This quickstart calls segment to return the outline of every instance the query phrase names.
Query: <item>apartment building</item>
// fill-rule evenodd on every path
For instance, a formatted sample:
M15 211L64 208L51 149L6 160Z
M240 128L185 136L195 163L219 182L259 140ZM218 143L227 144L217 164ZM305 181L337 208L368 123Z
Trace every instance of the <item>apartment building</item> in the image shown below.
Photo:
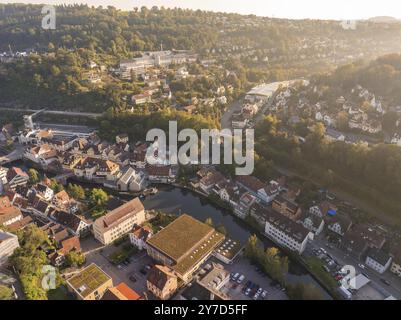
M145 210L143 205L139 198L136 198L113 210L106 215L96 220L93 226L94 235L96 239L105 245L112 243L112 242L130 232L135 225L141 225L145 220Z
M16 235L0 230L0 266L1 266L6 263L8 259L13 253L15 249L19 247L18 237Z
M269 208L264 208L262 214L264 215L266 223L265 224L265 234L271 239L278 244L292 251L302 254L306 248L308 240L313 238L312 232L307 229L301 224L297 223L292 220L273 210Z

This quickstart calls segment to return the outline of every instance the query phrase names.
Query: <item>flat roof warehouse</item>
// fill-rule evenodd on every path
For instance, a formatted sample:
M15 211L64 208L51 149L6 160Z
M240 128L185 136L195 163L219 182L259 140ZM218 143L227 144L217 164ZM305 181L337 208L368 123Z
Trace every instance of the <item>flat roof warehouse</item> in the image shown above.
M309 81L302 79L295 79L293 80L285 81L269 83L270 84L262 84L255 87L250 90L247 94L248 95L253 96L257 96L270 97L278 90L280 86L285 87L287 87L291 85L296 82L303 82L303 83L308 85Z
M179 273L184 273L209 253L224 240L224 235L218 232L213 228L195 219L188 215L185 214L180 216L174 221L154 236L147 241L149 245L175 261L176 265L172 267Z

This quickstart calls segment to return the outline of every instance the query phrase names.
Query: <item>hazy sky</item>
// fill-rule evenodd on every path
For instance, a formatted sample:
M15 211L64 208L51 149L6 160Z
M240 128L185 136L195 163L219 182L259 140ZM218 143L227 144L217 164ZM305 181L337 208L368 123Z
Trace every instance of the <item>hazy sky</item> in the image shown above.
M64 3L86 3L90 5L101 5L105 6L110 5L123 9L129 9L145 5L149 7L155 5L169 7L177 7L239 13L248 14L252 13L262 16L269 16L289 18L309 18L332 19L361 19L376 16L390 16L401 18L401 0L10 0L0 0L0 3L20 2L57 4Z

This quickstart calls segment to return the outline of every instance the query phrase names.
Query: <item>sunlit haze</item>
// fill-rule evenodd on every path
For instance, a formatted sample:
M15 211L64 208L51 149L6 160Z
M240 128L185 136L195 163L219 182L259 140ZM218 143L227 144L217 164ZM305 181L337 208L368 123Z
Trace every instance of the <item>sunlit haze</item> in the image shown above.
M260 16L271 16L283 18L291 18L300 19L304 18L325 19L364 19L376 16L389 16L401 18L401 5L400 1L392 0L383 0L379 1L365 0L329 0L325 1L319 0L283 0L279 1L267 0L253 0L243 1L221 0L146 0L135 1L115 0L88 0L84 1L70 0L25 0L19 2L30 3L67 4L77 3L81 2L96 6L100 5L104 6L111 5L122 9L129 10L134 7L147 6L149 7L154 6L176 7L238 13L245 14L256 14ZM8 1L0 0L0 3L10 3L19 1L7 0Z

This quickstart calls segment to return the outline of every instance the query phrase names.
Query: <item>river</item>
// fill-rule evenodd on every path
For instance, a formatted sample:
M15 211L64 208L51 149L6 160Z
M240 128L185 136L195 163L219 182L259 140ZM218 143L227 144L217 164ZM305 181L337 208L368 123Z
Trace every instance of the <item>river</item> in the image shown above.
M169 213L177 214L186 213L201 221L204 221L210 217L215 225L224 225L229 237L240 241L243 245L253 233L245 222L222 209L213 205L206 199L199 195L188 190L173 187L163 186L157 194L147 197L144 201L144 205L147 210L153 209L162 210ZM312 284L321 290L326 299L332 299L329 295L298 262L289 259L289 271L286 277L287 282L292 283L302 282ZM259 237L266 247L275 246L274 243L264 237Z

